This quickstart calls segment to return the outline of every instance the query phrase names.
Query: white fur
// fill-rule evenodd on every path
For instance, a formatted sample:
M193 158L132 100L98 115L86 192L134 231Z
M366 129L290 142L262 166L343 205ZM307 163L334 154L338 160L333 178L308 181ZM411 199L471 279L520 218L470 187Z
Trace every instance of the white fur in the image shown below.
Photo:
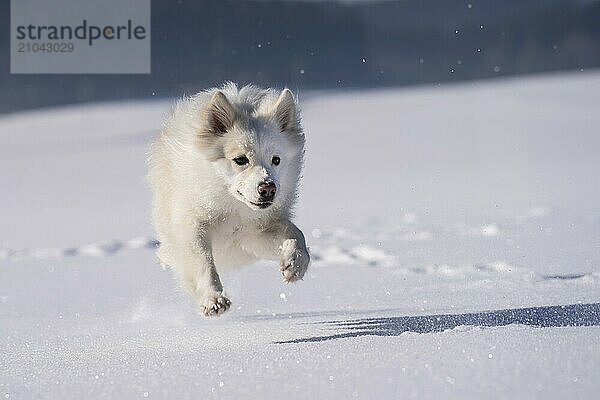
M230 301L224 295L217 269L239 266L261 258L278 260L285 282L292 282L302 278L306 271L310 259L303 234L290 220L297 193L304 152L304 138L296 102L289 90L279 91L248 86L239 89L235 84L229 83L218 89L214 88L179 101L161 133L152 144L149 157L149 180L153 193L153 224L161 244L157 254L162 267L174 269L182 284L196 300L204 315L218 315L230 308ZM277 190L272 205L267 208L259 208L260 198L256 186L265 179L276 183ZM238 165L232 160L243 153L250 162L244 166ZM272 164L273 156L281 157L280 165Z

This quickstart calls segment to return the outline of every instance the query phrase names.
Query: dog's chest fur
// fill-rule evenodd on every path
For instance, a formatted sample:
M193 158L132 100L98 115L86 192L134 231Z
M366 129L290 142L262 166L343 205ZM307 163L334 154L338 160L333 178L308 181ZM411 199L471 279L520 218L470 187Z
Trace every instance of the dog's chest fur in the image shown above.
M260 224L258 220L249 221L235 213L232 213L221 219L211 230L211 242L213 254L216 263L221 266L228 268L241 266L257 259L257 255L248 250L255 247L254 242L259 235L260 228Z

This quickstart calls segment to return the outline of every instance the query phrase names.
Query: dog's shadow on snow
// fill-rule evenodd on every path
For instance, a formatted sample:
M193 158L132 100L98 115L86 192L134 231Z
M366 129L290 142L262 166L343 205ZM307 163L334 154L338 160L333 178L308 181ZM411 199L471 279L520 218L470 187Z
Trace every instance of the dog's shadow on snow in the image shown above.
M437 315L370 318L341 321L329 321L317 323L332 330L331 334L320 336L308 337L276 342L278 344L284 344L310 342L321 342L335 339L352 338L370 335L375 336L398 336L405 332L422 333L433 333L455 328L460 326L497 327L516 324L538 327L595 326L600 326L600 302L590 304L580 304L511 309L461 314L449 314Z

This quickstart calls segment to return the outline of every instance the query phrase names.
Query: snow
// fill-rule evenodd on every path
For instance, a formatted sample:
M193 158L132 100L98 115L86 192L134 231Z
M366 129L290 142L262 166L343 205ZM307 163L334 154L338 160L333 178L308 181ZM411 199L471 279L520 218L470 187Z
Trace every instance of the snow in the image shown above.
M598 184L600 73L550 75L435 87L301 94L308 146L298 219L315 259L303 283L283 285L275 265L264 261L240 271L221 274L233 304L229 314L210 320L196 314L191 300L177 289L170 273L161 270L154 260L152 232L149 225L149 194L144 182L145 150L172 103L161 101L118 102L25 112L0 117L0 322L0 398L364 398L524 398L593 398L600 388L596 372L600 363L600 192Z

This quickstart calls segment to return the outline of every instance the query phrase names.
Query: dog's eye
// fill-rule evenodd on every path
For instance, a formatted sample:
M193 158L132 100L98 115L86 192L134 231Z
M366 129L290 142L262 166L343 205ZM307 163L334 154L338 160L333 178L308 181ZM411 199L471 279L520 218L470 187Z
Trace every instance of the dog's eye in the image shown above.
M277 166L278 164L279 166L281 159L280 161L280 157L277 156L273 156L272 160L272 164Z
M248 158L244 155L245 156L240 156L236 158L233 159L233 161L237 164L241 166L248 164L249 162Z

